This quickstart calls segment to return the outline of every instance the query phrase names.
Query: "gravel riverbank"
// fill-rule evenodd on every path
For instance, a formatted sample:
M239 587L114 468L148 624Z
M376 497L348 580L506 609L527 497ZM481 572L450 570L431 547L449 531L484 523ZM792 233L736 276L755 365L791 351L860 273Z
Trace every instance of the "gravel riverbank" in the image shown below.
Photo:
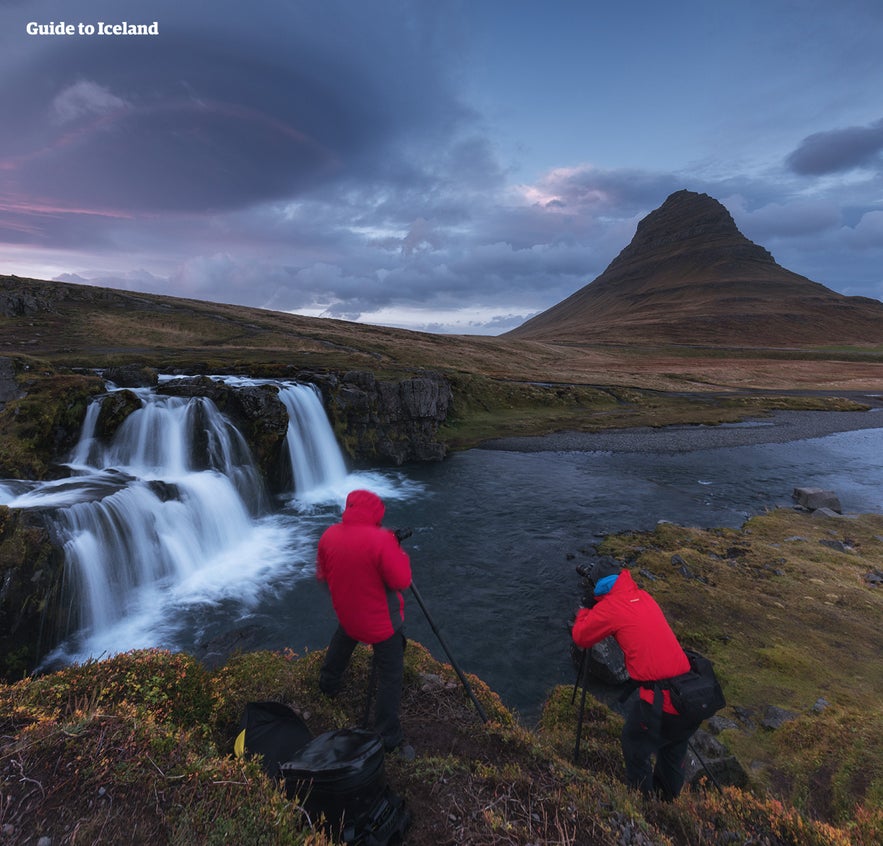
M477 448L523 452L565 451L640 452L659 452L670 453L771 443L781 443L821 437L840 432L867 429L883 429L883 407L868 411L778 411L768 416L735 423L715 425L679 425L656 428L646 427L589 432L561 432L543 436L498 438L484 442Z

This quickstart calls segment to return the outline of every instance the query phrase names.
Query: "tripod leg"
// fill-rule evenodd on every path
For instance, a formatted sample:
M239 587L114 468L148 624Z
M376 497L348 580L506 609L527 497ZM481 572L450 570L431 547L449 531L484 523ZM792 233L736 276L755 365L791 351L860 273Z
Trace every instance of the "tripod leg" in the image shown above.
M579 670L575 682L571 699L571 704L574 704L577 690L586 673L588 658L588 650L584 649Z
M579 711L577 723L576 737L574 750L573 761L574 765L578 763L579 752L581 741L582 728L584 715L587 690L585 683L583 679L583 684Z
M461 682L467 694L473 703L479 716L484 723L488 722L488 718L483 708L474 693L467 679L453 657L445 641L430 615L416 586L412 581L410 588L432 630L436 635L442 647L450 661L453 668Z
M719 793L723 793L722 787L709 768L703 759L698 753L692 744L688 743L687 745L690 752L694 755L701 765Z

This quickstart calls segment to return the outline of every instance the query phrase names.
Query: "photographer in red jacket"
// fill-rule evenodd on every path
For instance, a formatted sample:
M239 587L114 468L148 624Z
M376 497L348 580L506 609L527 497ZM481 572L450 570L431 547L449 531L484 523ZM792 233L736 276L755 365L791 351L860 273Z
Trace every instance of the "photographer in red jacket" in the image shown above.
M327 583L338 622L320 672L319 687L326 695L335 696L341 688L343 676L356 645L360 642L372 645L378 677L378 686L375 715L375 730L382 736L386 750L396 749L403 739L399 716L403 675L404 636L403 632L404 600L401 592L411 584L410 558L401 547L395 533L381 526L386 507L377 495L367 490L354 490L348 495L341 522L330 526L319 539L316 578Z
M572 637L577 646L586 650L612 634L623 651L626 669L632 680L641 684L662 680L690 671L690 663L657 603L648 593L638 588L630 573L610 560L601 560L585 575L593 585L593 600L583 603L592 606L579 609L572 631ZM669 691L642 684L625 721L621 739L628 786L638 789L647 797L653 794L670 801L679 794L684 782L684 766L689 739L698 727L697 723L685 720L672 705ZM655 768L651 762L652 755L656 756Z

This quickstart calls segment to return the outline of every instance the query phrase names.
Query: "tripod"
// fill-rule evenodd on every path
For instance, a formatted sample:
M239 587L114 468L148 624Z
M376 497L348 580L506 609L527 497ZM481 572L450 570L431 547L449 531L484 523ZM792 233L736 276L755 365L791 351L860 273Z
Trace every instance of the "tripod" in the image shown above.
M415 584L412 582L410 588L433 631L436 635L450 662L465 690L474 705L479 716L484 724L489 720L481 704L475 695L470 684L454 658L446 642L434 622ZM371 668L362 724L367 727L372 701L376 690L377 674L376 662L372 660Z

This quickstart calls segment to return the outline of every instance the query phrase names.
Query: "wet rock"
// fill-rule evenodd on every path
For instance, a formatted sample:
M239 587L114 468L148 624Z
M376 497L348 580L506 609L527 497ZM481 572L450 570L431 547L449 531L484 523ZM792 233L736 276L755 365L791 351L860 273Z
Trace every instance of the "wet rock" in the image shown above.
M811 513L813 517L822 517L839 518L843 516L842 514L833 510L829 508L824 507L815 510Z
M756 713L754 708L743 706L734 706L732 709L734 715L745 730L752 731L756 727L755 720Z
M120 387L151 387L156 385L158 380L158 372L156 368L142 364L129 364L107 368L103 374L105 379Z
M252 651L259 649L265 634L265 630L261 625L251 624L225 632L198 645L193 654L208 670L214 670L222 667L235 653Z
M864 575L864 579L865 583L872 587L879 587L883 586L883 571L877 570L873 570Z
M445 458L446 446L438 440L438 429L447 419L453 399L450 383L439 374L429 371L403 380L381 380L371 371L349 371L336 381L321 375L309 377L322 391L325 408L340 443L350 457L358 461L389 463L397 466L409 461L436 461Z
M671 558L671 562L672 566L676 567L679 574L686 579L693 579L695 576L682 556L678 554L674 554Z
M572 644L571 657L577 673L581 672L583 659L586 663L586 669L589 675L605 684L614 685L624 684L630 680L625 664L624 655L619 645L613 637L608 637L593 646L584 657L584 651Z
M842 508L838 496L833 491L817 488L810 488L798 487L793 490L792 497L798 507L811 511L815 511L822 508L829 509L838 514L842 514Z
M3 356L0 360L0 411L8 401L20 398L24 393L21 389L16 379L14 362L10 359Z
M696 787L704 778L708 778L720 785L744 787L748 784L748 775L739 762L720 741L704 730L700 729L692 736L685 763L685 782Z
M129 390L112 391L100 400L101 406L96 423L95 436L102 440L110 440L119 428L132 413L141 409L142 403L138 396Z
M56 547L40 511L36 509L20 510L0 506L0 677L18 679L34 668L39 657L58 642L61 626L60 596L62 587L64 563L62 551Z
M720 734L722 731L739 728L738 723L721 715L715 715L706 721L706 725L709 731L715 735Z
M845 553L850 553L854 551L850 545L838 540L820 539L819 544L837 551Z

